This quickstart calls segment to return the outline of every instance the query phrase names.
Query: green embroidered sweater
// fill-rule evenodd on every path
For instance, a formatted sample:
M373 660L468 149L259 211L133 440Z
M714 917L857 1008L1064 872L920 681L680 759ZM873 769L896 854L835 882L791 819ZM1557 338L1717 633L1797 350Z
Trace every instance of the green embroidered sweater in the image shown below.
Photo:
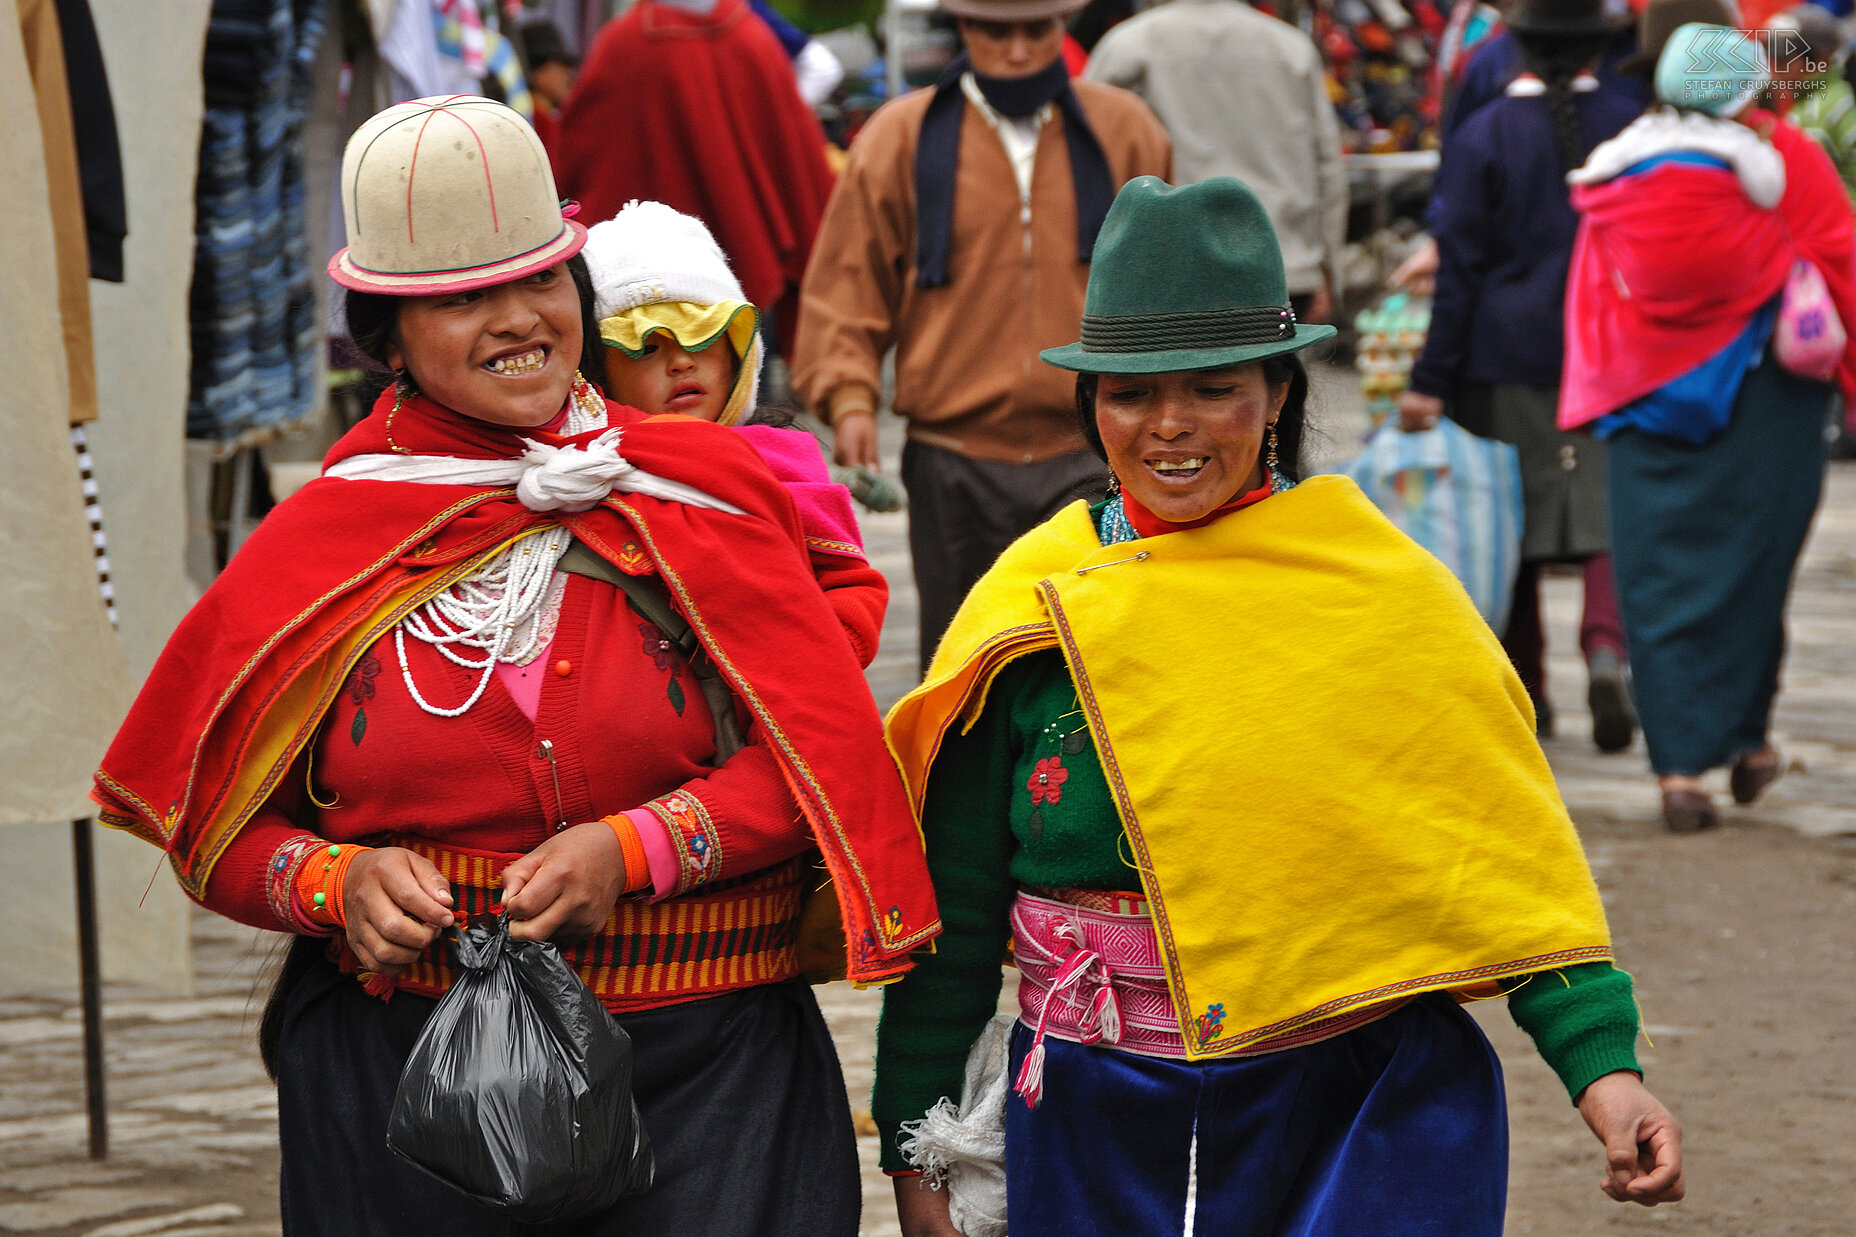
M900 1123L919 1118L943 1096L959 1097L966 1055L999 1002L1011 904L1020 885L1139 891L1140 879L1061 653L1051 650L1023 656L999 673L980 721L965 735L950 733L932 770L923 818L927 857L944 926L933 953L918 955L916 970L887 988L878 1033L873 1116L881 1134L883 1169L895 1171L910 1167L896 1146ZM1633 1048L1639 1023L1630 976L1606 963L1591 963L1528 977L1510 986L1509 1010L1575 1099L1592 1080L1616 1070L1639 1070Z

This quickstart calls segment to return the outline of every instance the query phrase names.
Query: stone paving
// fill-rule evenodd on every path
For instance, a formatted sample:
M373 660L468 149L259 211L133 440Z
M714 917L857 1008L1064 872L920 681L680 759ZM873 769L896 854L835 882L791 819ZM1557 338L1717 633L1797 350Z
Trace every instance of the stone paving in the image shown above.
M75 991L0 999L0 1232L50 1237L267 1237L276 1233L275 1096L256 1058L255 1026L277 940L198 911L194 924L197 992L186 999L114 985L105 996L112 1155L100 1164L86 1159L81 1026ZM1856 465L1833 465L1828 496L1802 570L1793 608L1792 647L1776 730L1790 761L1789 774L1747 819L1816 836L1856 834L1856 598ZM1577 610L1577 581L1553 578L1547 588L1554 693L1562 736L1546 744L1574 814L1653 821L1658 803L1640 751L1603 758L1590 749L1573 633ZM878 995L838 984L819 991L842 1056L863 1139L868 1237L896 1235L888 1184L874 1169L876 1139L866 1116ZM867 518L871 558L893 581L895 596L871 682L885 705L915 681L914 601L909 579L903 514ZM1330 459L1346 456L1358 441L1361 419L1351 373L1330 368L1316 374L1326 438L1316 450ZM898 442L893 423L885 429L892 476Z

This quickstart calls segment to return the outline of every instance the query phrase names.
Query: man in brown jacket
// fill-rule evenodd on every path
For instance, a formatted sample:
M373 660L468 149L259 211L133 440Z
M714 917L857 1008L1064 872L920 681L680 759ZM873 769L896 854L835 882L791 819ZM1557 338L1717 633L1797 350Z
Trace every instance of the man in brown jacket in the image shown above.
M1073 341L1078 333L1094 237L1117 189L1134 176L1171 174L1171 148L1164 130L1140 98L1117 88L1068 78L1062 62L1063 18L1080 0L941 0L956 17L966 50L933 89L917 91L883 106L860 131L826 211L802 285L794 370L798 393L833 426L837 462L877 467L876 414L884 355L896 347L894 410L910 424L901 469L910 497L910 543L920 603L920 651L923 668L968 589L1012 541L1076 496L1100 497L1107 475L1075 426L1073 377L1040 362L1038 351Z

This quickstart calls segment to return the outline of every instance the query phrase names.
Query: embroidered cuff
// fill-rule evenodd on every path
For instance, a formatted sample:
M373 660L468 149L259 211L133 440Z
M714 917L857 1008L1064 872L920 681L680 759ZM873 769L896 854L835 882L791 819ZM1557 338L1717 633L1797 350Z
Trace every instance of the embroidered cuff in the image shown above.
M294 930L302 934L321 936L333 935L337 930L334 926L309 919L298 906L295 891L298 875L307 858L326 848L328 844L325 839L306 834L292 838L280 845L274 853L267 867L267 897L272 910L281 922L294 925Z
M723 867L718 832L704 805L689 791L678 791L645 804L666 826L677 859L677 879L672 893L681 894L699 885L719 878Z

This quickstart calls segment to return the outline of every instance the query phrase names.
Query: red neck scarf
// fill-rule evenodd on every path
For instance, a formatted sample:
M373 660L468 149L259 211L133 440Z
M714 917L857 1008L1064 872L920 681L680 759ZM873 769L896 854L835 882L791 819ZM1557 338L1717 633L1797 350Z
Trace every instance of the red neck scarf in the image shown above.
M1130 524L1143 538L1203 527L1231 513L1261 501L1272 494L1272 484L1266 475L1266 480L1261 487L1241 495L1197 520L1181 523L1168 521L1156 515L1146 508L1128 491L1122 490L1124 509Z

